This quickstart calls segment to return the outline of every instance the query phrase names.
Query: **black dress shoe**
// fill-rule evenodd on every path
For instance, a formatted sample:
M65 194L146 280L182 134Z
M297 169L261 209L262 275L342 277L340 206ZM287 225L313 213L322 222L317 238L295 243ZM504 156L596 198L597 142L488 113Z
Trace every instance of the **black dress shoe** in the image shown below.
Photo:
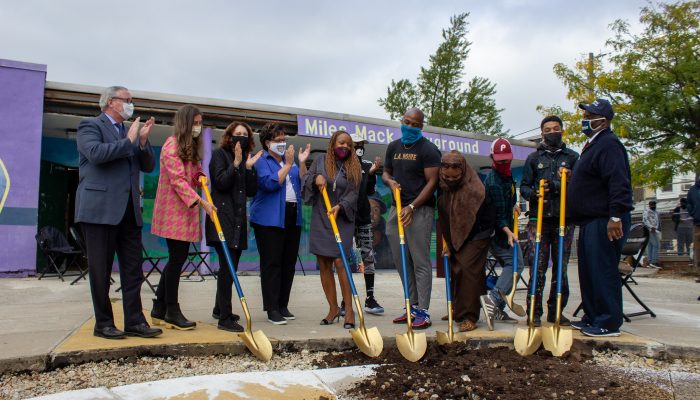
M218 329L233 332L242 332L245 330L244 329L241 325L237 323L237 321L232 318L227 318L223 319L220 319L218 323Z
M103 338L108 339L125 339L125 334L123 331L119 330L114 327L107 327L103 328L94 328L94 336Z
M146 323L142 323L137 325L125 328L124 334L128 336L132 336L146 338L150 338L158 336L162 334L162 330L157 328L152 328Z

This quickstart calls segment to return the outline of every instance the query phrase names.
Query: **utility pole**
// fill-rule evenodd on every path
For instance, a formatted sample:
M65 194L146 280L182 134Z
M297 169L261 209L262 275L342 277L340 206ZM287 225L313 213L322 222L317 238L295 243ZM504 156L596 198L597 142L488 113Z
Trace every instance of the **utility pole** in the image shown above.
M589 101L595 100L595 92L594 87L595 83L594 66L594 56L593 52L589 52L588 57L588 79L589 97Z

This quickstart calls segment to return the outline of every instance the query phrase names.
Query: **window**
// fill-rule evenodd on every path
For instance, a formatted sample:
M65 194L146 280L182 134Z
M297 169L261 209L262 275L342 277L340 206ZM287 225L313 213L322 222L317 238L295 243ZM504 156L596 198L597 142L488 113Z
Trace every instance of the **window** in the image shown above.
M662 187L661 191L664 192L672 192L673 190L673 184L671 183Z

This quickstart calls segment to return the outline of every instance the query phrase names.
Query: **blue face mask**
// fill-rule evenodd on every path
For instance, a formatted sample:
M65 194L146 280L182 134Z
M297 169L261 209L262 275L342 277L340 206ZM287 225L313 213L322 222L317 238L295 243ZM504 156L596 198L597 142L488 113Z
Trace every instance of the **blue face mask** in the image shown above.
M402 143L408 145L412 144L418 141L422 136L422 132L420 128L413 127L401 124L401 131L402 135L401 140Z
M581 121L582 127L582 133L589 137L590 137L596 133L600 132L602 130L602 126L597 129L593 129L591 124L595 121L603 120L606 118L598 118L596 119L584 119Z

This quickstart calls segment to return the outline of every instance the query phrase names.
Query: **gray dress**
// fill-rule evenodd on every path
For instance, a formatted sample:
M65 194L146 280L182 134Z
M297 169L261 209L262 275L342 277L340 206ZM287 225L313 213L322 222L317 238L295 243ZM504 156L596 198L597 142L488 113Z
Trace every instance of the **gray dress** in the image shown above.
M310 233L310 250L314 255L337 258L341 256L327 213L322 195L314 183L316 175L323 175L327 181L327 190L332 208L337 204L341 204L341 210L338 215L337 223L346 257L349 257L355 230L355 215L357 207L358 188L348 181L344 168L341 169L342 163L338 164L337 177L328 177L325 168L325 153L315 159L304 178L303 187L303 201L312 206Z

